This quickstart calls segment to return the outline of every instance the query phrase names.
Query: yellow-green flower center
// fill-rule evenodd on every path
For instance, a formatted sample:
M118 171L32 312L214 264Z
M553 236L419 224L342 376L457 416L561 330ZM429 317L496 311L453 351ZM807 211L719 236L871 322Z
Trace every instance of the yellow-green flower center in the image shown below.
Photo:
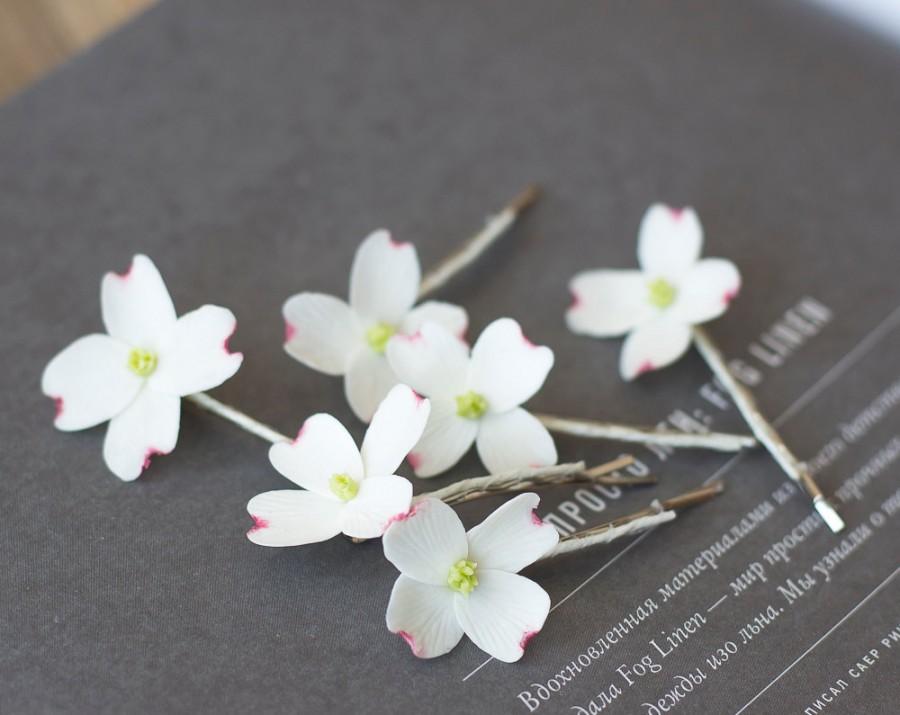
M648 283L649 302L654 306L661 309L669 307L675 300L677 293L677 288L668 281L662 278L658 278Z
M138 348L133 348L129 354L128 361L128 366L130 370L140 377L144 378L148 377L156 370L158 361L157 355L153 352L149 350Z
M342 473L332 475L329 481L329 486L331 490L337 497L343 501L348 501L356 497L359 490L359 483L347 474Z
M388 323L382 322L378 322L368 328L365 334L366 341L373 351L382 355L385 351L387 342L397 331L396 327Z
M454 564L450 569L447 579L447 585L452 589L466 596L473 591L478 584L478 580L476 572L477 568L477 563L466 559L461 559Z
M472 391L456 396L457 414L461 417L472 420L481 418L488 409L488 403L485 397Z

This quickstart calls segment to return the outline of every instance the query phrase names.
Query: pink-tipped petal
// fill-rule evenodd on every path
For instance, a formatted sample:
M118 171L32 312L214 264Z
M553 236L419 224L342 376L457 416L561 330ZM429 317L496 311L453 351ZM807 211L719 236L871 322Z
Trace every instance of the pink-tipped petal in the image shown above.
M638 257L641 268L651 278L662 277L676 283L700 258L703 241L703 230L697 215L693 209L687 208L675 212L664 204L657 204L650 207L645 214L640 225L638 241Z
M269 449L269 459L277 471L295 483L328 499L337 500L337 496L331 491L330 480L336 474L344 474L357 481L361 481L365 476L362 460L353 438L342 424L331 415L320 413L307 418L293 442L276 443Z
M430 398L444 397L451 399L465 391L469 368L469 351L466 345L457 339L452 333L436 323L426 322L417 332L407 336L395 336L387 343L386 356L398 382L408 385L417 392Z
M536 347L524 338L522 329L516 321L508 318L501 318L488 325L479 337L472 349L471 366L469 376L469 389L487 398L488 411L492 413L505 412L525 402L537 392L543 384L554 362L553 352L548 347Z
M428 322L436 323L459 339L464 338L468 325L468 317L464 308L448 303L433 301L427 301L412 309L404 318L401 328L403 333L409 335L414 334L421 329L424 324Z
M558 455L553 438L540 421L523 408L516 408L501 414L489 414L481 420L476 441L478 453L484 465L491 474L495 474L512 471L528 467L549 466L557 463Z
M276 490L257 495L248 502L247 509L254 523L247 533L247 539L259 545L276 547L295 546L324 541L340 534L340 520L343 504L337 500L327 499L312 492L299 490Z
M483 569L479 563L478 574L479 585L465 598L454 599L456 615L466 634L477 646L495 658L504 662L517 662L523 655L523 634L535 633L541 630L549 612L550 599L547 593L536 583L519 575L497 570Z
M431 401L431 412L423 434L409 457L410 464L414 469L416 476L425 478L438 475L454 466L471 447L479 431L479 421L466 419L458 415L455 400L442 399Z
M631 380L650 369L658 369L673 363L686 352L691 342L690 326L667 317L663 316L637 328L629 334L624 343L620 357L620 373L623 379Z
M409 518L412 495L412 486L408 480L399 475L368 477L359 484L359 490L355 498L347 502L342 515L342 532L351 537L365 539L379 537L394 523Z
M355 415L363 422L370 422L379 405L398 382L385 357L366 347L356 353L349 365L344 380L344 391L348 402Z
M286 301L282 309L285 325L285 349L288 354L308 367L330 375L341 375L345 373L352 359L360 349L365 349L363 326L356 314L346 302L332 296L316 293L302 293L293 296Z
M702 323L720 316L727 309L732 298L740 291L741 279L738 269L732 262L724 259L708 258L700 261L686 274L680 283L675 301L670 310L672 318L691 324Z
M385 557L402 573L417 581L445 588L448 574L451 566L468 555L468 544L462 523L454 510L445 503L435 499L430 498L417 502L417 508L408 518L394 523L384 534L382 541Z
M53 358L44 370L41 386L44 394L52 398L56 405L55 427L65 431L85 429L106 421L123 411L134 399L143 384L142 379L128 369L129 346L107 335L93 334L78 339Z
M540 500L536 494L526 493L509 500L493 512L480 524L469 530L469 559L477 563L480 568L495 569L515 573L542 557L556 546L559 540L559 534L553 526L542 521L534 511Z
M566 313L567 325L572 332L598 337L620 336L643 322L653 318L657 311L649 302L648 278L641 271L593 270L577 274L571 281L570 289L577 299Z
M457 645L462 637L463 631L456 618L453 605L454 592L444 585L436 586L420 583L402 574L394 584L386 612L386 622L388 629L405 640L416 658L433 658L447 653Z
M101 282L101 306L104 323L110 335L132 346L148 349L158 349L175 324L176 316L174 305L159 271L147 256L135 255L127 274L107 273Z
M206 305L182 316L176 323L170 338L159 352L159 366L148 380L154 389L176 395L183 396L211 389L221 384L234 375L242 364L243 354L228 351L227 342L236 329L236 319L229 309L211 305Z
M106 464L114 474L124 481L134 480L147 468L153 454L169 454L176 446L180 422L180 397L158 392L145 387L129 407L111 420L104 441L103 454Z
M356 253L351 270L349 302L357 314L373 321L381 321L398 327L412 307L417 297L420 279L420 267L415 249L410 243L396 244L386 230L380 230L373 233L362 242Z
M430 402L421 398L413 389L405 385L395 385L378 407L365 436L361 449L365 469L367 476L388 475L393 474L422 435L430 413Z

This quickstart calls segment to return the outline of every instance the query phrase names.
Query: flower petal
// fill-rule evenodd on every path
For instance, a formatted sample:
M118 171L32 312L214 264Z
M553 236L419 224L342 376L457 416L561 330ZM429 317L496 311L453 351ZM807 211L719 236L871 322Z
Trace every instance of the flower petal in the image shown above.
M48 364L43 372L41 385L43 393L57 401L57 415L54 425L61 430L68 431L84 429L102 423L124 410L134 400L144 381L128 369L129 345L106 335L92 334L78 339L55 356Z
M235 317L230 310L218 306L206 305L184 315L178 319L170 336L160 350L158 367L149 380L152 389L182 396L210 389L219 385L234 375L242 363L243 354L229 352L227 343L236 326Z
M467 557L468 547L464 528L455 511L442 501L432 498L417 502L407 517L396 520L384 534L382 540L385 556L401 573L423 583L446 586L450 568L458 561Z
M407 457L417 477L427 478L440 474L455 465L470 448L475 440L478 432L478 421L462 418L457 414L455 401L443 400L431 400L431 412L423 435Z
M308 367L330 375L341 375L345 373L352 358L364 343L362 325L357 316L347 303L332 296L316 293L302 293L293 296L286 301L282 309L285 325L285 349L287 353Z
M663 277L676 282L696 263L701 254L703 239L703 229L695 212L692 208L674 209L662 204L655 204L647 210L640 225L638 243L638 257L640 265L649 278Z
M344 506L341 502L308 491L294 490L276 490L257 495L248 502L247 509L255 524L247 533L248 540L259 545L277 547L295 546L324 541L340 533L341 516Z
M421 583L402 574L394 584L387 609L386 623L389 630L401 636L409 645L414 655L420 658L432 658L446 654L455 647L463 636L463 629L458 623L454 608L454 592L446 587Z
M364 479L364 471L359 451L352 437L341 423L331 415L320 413L307 418L294 441L290 443L284 442L274 444L269 451L269 459L278 472L300 486L331 499L338 499L329 486L330 478L336 474L345 474L357 481Z
M540 500L537 494L526 493L509 500L493 512L480 524L468 531L469 559L477 563L479 569L495 569L515 573L543 556L556 546L559 540L559 534L553 526L542 521L535 512Z
M104 460L111 471L124 481L134 481L148 466L153 455L170 453L176 446L180 423L180 397L155 391L145 386L130 406L111 420L104 440L103 451Z
M479 568L477 572L478 584L468 596L456 596L454 602L457 617L466 634L478 647L500 661L514 662L522 658L527 641L543 627L550 608L550 599L547 593L536 583L522 576L501 571Z
M721 315L740 290L741 280L737 267L728 260L711 258L701 260L689 270L680 283L675 303L670 308L671 316L678 321L694 324L705 322Z
M539 420L522 408L515 408L505 413L494 415L488 415L480 421L476 443L479 456L490 474L496 474L529 467L538 467L556 464L558 457L554 441L551 435Z
M469 388L487 399L489 412L496 413L505 412L525 402L539 390L554 362L553 352L547 347L534 345L525 337L519 324L510 318L500 318L487 326L473 346L468 384Z
M666 316L662 316L635 329L625 340L620 357L620 374L624 380L631 380L643 373L669 365L683 355L691 344L691 332L688 326Z
M436 323L461 340L463 339L468 326L468 317L464 308L450 303L435 301L427 301L414 308L406 315L401 326L402 334L412 335L423 327L426 322Z
M407 479L395 475L368 477L359 483L359 491L355 498L347 502L342 513L341 530L348 536L356 538L379 538L394 521L405 518L410 509L412 496L412 485Z
M379 321L398 326L415 302L419 288L420 268L415 248L409 243L398 243L392 239L390 233L380 229L367 237L357 250L351 271L350 284L350 304L357 313L373 321Z
M396 335L387 342L386 356L399 381L410 386L417 392L428 397L443 397L454 398L465 391L469 365L469 354L468 347L448 331L435 323L428 322L414 335Z
M129 269L125 274L107 273L101 282L101 306L103 321L108 333L134 347L158 350L161 341L174 326L176 319L175 308L161 275L152 261L144 255L135 255Z
M363 422L370 422L378 407L387 396L391 389L397 385L398 381L385 356L376 353L366 347L358 351L351 362L344 379L344 390L347 401L356 416Z
M569 285L575 301L565 315L568 326L573 332L598 337L618 336L656 315L657 311L650 302L646 276L640 271L593 270L577 274Z
M368 477L393 474L421 437L427 423L430 412L430 402L421 397L406 385L396 385L378 407L364 438L361 451L365 472Z

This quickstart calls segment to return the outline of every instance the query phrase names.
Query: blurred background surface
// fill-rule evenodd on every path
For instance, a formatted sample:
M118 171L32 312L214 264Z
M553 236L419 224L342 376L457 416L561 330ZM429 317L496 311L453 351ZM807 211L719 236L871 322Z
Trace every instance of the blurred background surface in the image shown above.
M89 46L159 0L0 0L0 101L22 89L76 52ZM809 0L828 10L844 16L900 43L900 0Z
M0 101L17 92L78 51L88 46L156 1L154 0L0 0Z

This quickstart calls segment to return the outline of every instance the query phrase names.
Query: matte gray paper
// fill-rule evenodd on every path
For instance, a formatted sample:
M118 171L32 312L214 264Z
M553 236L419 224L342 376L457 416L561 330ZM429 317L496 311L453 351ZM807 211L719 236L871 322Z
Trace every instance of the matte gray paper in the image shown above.
M894 713L900 711L900 367L900 201L900 59L895 48L808 7L773 0L569 3L551 8L538 0L452 3L165 2L0 109L0 304L3 308L0 432L0 713L414 712L517 713ZM568 278L587 267L632 268L638 222L651 202L694 206L704 221L706 254L734 260L744 278L741 295L707 331L847 523L834 535L762 448L736 454L555 436L561 462L597 464L633 453L626 475L654 474L656 486L577 484L542 489L539 513L565 533L585 529L718 479L725 493L643 533L534 564L523 572L549 592L554 610L521 661L512 665L490 660L467 640L439 660L419 661L384 622L394 571L376 542L353 544L344 537L308 547L266 550L247 541L249 497L289 486L267 462L268 443L189 403L182 406L179 446L131 484L118 481L100 459L103 430L57 433L39 381L45 363L74 338L100 329L97 283L105 270L124 270L135 252L154 258L180 311L208 302L230 307L239 322L230 346L244 353L244 365L212 396L289 435L313 412L329 412L363 437L337 380L306 369L283 352L281 304L299 290L345 295L348 268L361 238L381 226L416 245L425 271L437 264L489 213L533 180L543 187L542 199L487 253L433 295L468 308L471 338L498 316L514 317L534 342L552 347L557 361L529 411L575 418L748 434L745 423L697 353L626 385L617 374L620 343L575 336L565 326ZM414 483L417 494L485 473L472 453L446 476ZM456 507L467 527L479 522L502 501L493 496Z

